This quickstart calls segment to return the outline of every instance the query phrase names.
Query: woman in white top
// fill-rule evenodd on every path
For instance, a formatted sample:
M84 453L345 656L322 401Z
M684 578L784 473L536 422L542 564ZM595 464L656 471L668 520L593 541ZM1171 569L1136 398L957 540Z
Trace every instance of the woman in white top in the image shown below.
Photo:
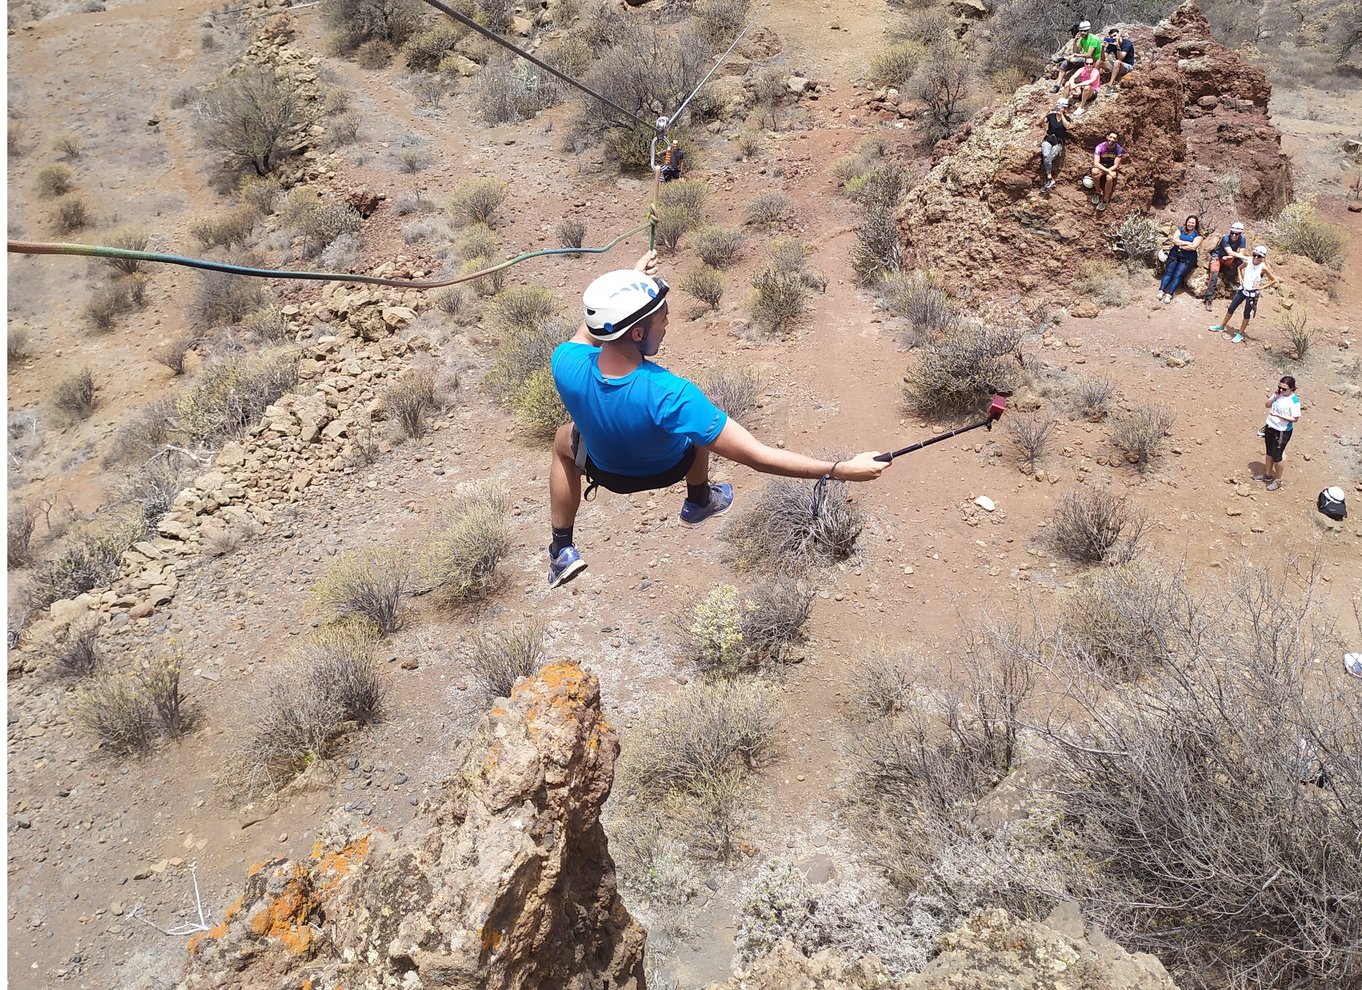
M1276 491L1281 488L1282 462L1286 446L1301 415L1301 405L1299 397L1295 394L1296 382L1293 376L1288 375L1281 378L1275 392L1268 393L1265 407L1268 411L1263 435L1266 443L1266 467L1262 474L1254 475L1254 480L1267 482L1267 491Z
M1240 288L1235 292L1222 323L1208 327L1211 332L1220 332L1225 330L1237 308L1243 303L1244 309L1240 330L1232 337L1232 342L1239 343L1245 339L1248 324L1256 314L1259 296L1263 290L1277 284L1278 280L1266 262L1268 250L1266 246L1259 245L1253 249L1251 259L1231 249L1230 254L1247 262L1243 267Z

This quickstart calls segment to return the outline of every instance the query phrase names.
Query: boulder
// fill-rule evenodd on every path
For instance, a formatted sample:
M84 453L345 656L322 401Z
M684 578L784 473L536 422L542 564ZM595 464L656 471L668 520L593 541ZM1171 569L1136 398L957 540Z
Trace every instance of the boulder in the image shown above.
M273 861L249 871L243 896L217 928L190 939L190 960L180 990L262 987L406 986L483 988L487 990L643 990L644 932L621 902L599 814L612 786L619 739L602 714L598 681L574 663L558 660L516 685L509 700L498 701L453 755L453 772L400 832L338 835L320 843L306 862Z

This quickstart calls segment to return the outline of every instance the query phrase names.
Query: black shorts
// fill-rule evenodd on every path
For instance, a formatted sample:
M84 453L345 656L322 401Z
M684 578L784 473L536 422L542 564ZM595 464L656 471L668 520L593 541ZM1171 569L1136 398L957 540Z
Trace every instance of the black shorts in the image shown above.
M581 441L580 431L574 425L571 436L571 447L579 472L587 477L591 488L599 486L617 494L627 494L668 488L685 479L696 457L696 448L693 443L688 445L680 460L673 466L659 473L642 476L622 475L602 470L591 462L589 455Z
M1247 321L1255 318L1260 290L1248 290L1238 289L1232 299L1228 311L1232 315L1242 302L1244 306L1244 316Z
M1266 446L1266 457L1275 462L1282 462L1285 449L1291 437L1292 430L1281 431L1270 427L1265 427L1264 434Z

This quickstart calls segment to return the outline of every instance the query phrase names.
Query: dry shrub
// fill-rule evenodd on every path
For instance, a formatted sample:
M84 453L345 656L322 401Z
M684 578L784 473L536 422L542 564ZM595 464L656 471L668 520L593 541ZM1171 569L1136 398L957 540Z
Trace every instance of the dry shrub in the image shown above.
M691 240L691 247L704 263L714 268L725 268L732 264L741 252L745 239L741 231L735 227L707 226L696 230Z
M33 356L32 347L33 340L31 332L24 328L18 327L12 327L8 330L7 343L7 362L12 366L20 364Z
M775 478L765 486L746 510L737 515L724 526L720 536L729 544L732 561L742 569L759 569L777 572L800 572L813 566L835 563L849 557L864 526L864 517L858 505L850 499L845 482L831 481L821 484L789 478Z
M474 96L474 105L480 118L488 125L526 120L559 102L563 91L562 86L556 78L530 63L508 55L497 57L487 64L478 75Z
M53 400L55 407L72 421L89 418L99 404L96 386L91 369L87 367L78 372L59 381L55 387Z
M540 441L551 441L559 427L570 421L549 369L543 368L533 374L522 389L515 402L514 407L518 427L525 436Z
M506 268L500 268L490 271L498 263L492 256L473 256L466 259L461 268L461 275L468 276L478 272L488 272L465 283L480 296L485 298L496 296L504 289L506 278Z
M846 180L841 189L842 193L853 202L864 207L873 205L881 208L894 209L908 187L908 176L904 167L888 159L881 159L872 163L862 172Z
M701 219L699 215L685 207L677 206L663 206L658 209L655 230L655 241L658 247L670 252L675 252L678 248L682 237L699 226Z
M68 166L57 162L43 167L37 173L35 183L39 195L45 198L53 198L66 195L75 189L75 178L74 171Z
M876 287L881 302L892 314L907 321L910 327L901 340L905 346L910 346L923 337L927 337L945 330L958 318L955 307L944 285L934 272L916 270L910 273L897 272L881 279Z
M1092 422L1100 421L1107 415L1116 385L1109 379L1099 375L1086 375L1079 378L1072 390L1070 397L1070 406L1075 413Z
M32 541L37 519L38 510L32 503L20 501L10 507L7 517L7 568L12 569L24 567L31 563L33 556Z
M108 246L120 249L134 251L145 251L148 244L148 236L145 231L137 228L123 228L110 233L104 241ZM117 257L101 259L119 274L132 275L144 271L146 263L138 259Z
M448 200L448 207L456 222L463 224L482 224L490 228L496 226L496 214L507 198L509 187L503 180L489 177L468 179L458 186Z
M798 640L811 608L814 593L811 589L789 578L779 577L760 584L747 593L741 593L731 585L720 585L685 609L676 620L685 653L705 675L729 678L781 660L787 647Z
M760 404L759 400L763 386L762 376L752 367L722 368L711 373L702 380L701 387L712 402L736 421L741 422L756 411Z
M1299 307L1292 310L1283 311L1278 321L1278 326L1286 339L1292 356L1299 361L1303 361L1309 351L1313 337L1313 328L1309 325L1307 312Z
M764 136L760 130L748 129L737 134L733 139L736 146L735 160L741 161L755 159L761 152L764 142ZM750 212L748 223L760 222L760 221L752 219Z
M176 497L188 485L198 465L167 448L162 454L137 467L130 473L117 479L113 487L114 503L135 508L144 531L148 534L154 533L156 524L171 508Z
M368 42L377 42L389 48L402 45L421 28L425 20L424 7L416 0L337 0L325 7L325 16L336 49L343 54L355 52Z
M419 439L425 435L427 427L426 419L428 414L439 406L434 372L428 369L417 369L387 390L385 398L389 419L397 424L404 438Z
M1129 300L1129 286L1118 272L1116 266L1100 259L1090 258L1079 262L1072 285L1076 296L1080 299L1090 300L1100 306L1113 308L1125 305Z
M1115 246L1123 257L1128 272L1133 274L1141 269L1154 266L1163 236L1159 223L1154 217L1139 213L1129 213L1115 229Z
M680 281L680 288L694 297L711 310L717 310L724 293L723 274L707 265L701 265L689 271Z
M68 234L78 230L83 229L91 224L92 218L85 201L78 196L65 196L58 202L54 212L53 227L59 234Z
M888 200L872 196L862 200L860 204L860 222L857 228L857 240L851 255L851 267L861 284L871 285L898 272L902 266L903 252L897 212L897 200Z
M77 679L92 676L104 662L100 645L101 626L97 623L90 623L78 627L74 625L67 628L63 634L54 640L47 651L51 669L54 676L65 679Z
M437 208L434 202L427 198L422 191L413 189L399 194L393 199L392 211L395 216L402 217L413 215L435 213Z
M363 219L357 210L345 203L319 204L314 208L306 211L298 218L295 224L302 239L302 251L305 257L312 258L322 254L334 242L346 235L358 234L363 225Z
M402 50L408 67L414 71L432 72L437 71L444 57L455 50L464 32L463 27L452 22L442 21L430 28L414 35L407 41Z
M1161 455L1166 445L1166 438L1173 425L1174 417L1172 409L1156 403L1147 403L1117 418L1112 433L1112 440L1127 462L1139 466L1141 471Z
M275 176L262 177L247 175L242 177L238 187L238 194L243 203L251 204L261 215L273 215L283 192L282 185Z
M684 210L692 214L698 221L703 218L705 202L709 194L705 184L698 180L684 179L663 184L661 188L659 202L660 206Z
M340 148L354 143L358 140L358 136L361 124L361 118L358 112L352 111L347 111L331 118L326 124L327 142L334 148Z
M560 246L566 248L581 248L584 242L586 234L586 223L579 218L564 218L557 226L556 231Z
M1174 616L1178 614L1181 578L1172 575L1162 566L1123 565L1100 571L1093 580L1080 586L1065 602L1061 626L1065 640L1065 649L1081 655L1108 675L1121 680L1133 679L1170 660L1170 635Z
M197 219L190 224L190 232L203 247L229 247L246 244L262 216L253 202L246 202L227 210Z
M1012 446L1012 452L1016 462L1030 472L1034 471L1039 460L1043 457L1055 424L1053 417L1041 414L1020 414L1008 417L1005 424L1006 434Z
M869 67L868 78L871 84L876 87L896 87L903 88L914 73L924 53L923 46L913 42L902 42L891 46L872 57Z
M262 307L249 315L242 321L242 331L263 342L277 344L293 341L293 331L288 318L278 306L270 305Z
M193 388L180 397L176 405L180 427L193 441L215 446L256 422L266 408L295 386L298 381L298 363L291 354L260 357L235 357L206 366Z
M180 689L183 658L177 648L158 656L131 671L108 675L77 693L73 713L76 721L100 740L102 744L119 753L138 754L146 751L161 737L178 738L190 725L192 714Z
M373 629L358 623L330 625L313 636L285 668L270 678L252 709L256 719L250 737L228 772L236 777L230 784L244 797L274 791L315 761L333 756L338 744L350 727L373 724L384 715L391 687L376 659L377 641Z
M915 659L910 652L882 647L863 654L852 664L848 680L848 697L849 713L856 721L891 716L904 710L914 696L916 687Z
M485 224L477 223L468 226L461 232L455 244L455 252L463 260L484 259L492 257L497 253L498 239L494 231Z
M411 174L418 173L428 167L430 160L423 149L415 147L407 147L398 151L397 159L402 171Z
M106 468L122 463L146 461L166 447L176 435L176 411L172 402L163 399L154 401L136 412L121 423L102 461Z
M84 311L92 326L98 330L110 330L120 316L145 306L145 276L136 275L99 287L93 294Z
M1126 499L1104 488L1084 486L1064 495L1058 500L1050 527L1050 541L1056 551L1076 562L1086 564L1111 563L1123 564L1131 561L1144 550L1148 519Z
M457 318L464 314L468 306L468 295L462 288L452 287L436 293L434 300L437 308L447 315Z
M203 146L222 152L231 167L252 168L257 176L267 176L281 159L293 153L308 128L320 114L320 108L314 106L298 79L291 75L281 75L272 66L249 65L206 92L198 104L197 125L198 139Z
M746 223L754 225L768 225L781 223L792 215L793 209L789 198L779 191L771 190L761 193L749 200L746 206Z
M771 247L768 263L752 276L751 283L754 290L748 301L749 316L753 327L763 334L784 338L800 322L807 310L810 292L805 269L805 252L802 245L791 239L782 238L777 240Z
M727 48L741 31L746 22L751 0L700 0L694 6L697 34L709 50L721 51Z
M157 348L153 356L156 361L171 370L174 376L184 375L186 368L186 357L194 346L195 342L193 338L187 335L182 335L174 338Z
M541 622L531 619L524 619L500 627L482 629L468 646L465 660L471 676L478 684L485 701L509 697L516 680L534 674L544 662L545 625Z
M774 688L751 679L695 683L682 688L652 711L639 743L626 758L623 774L630 785L653 795L674 790L693 794L726 773L750 771L763 765L772 755L782 717Z
M73 598L92 589L106 585L116 577L121 565L121 555L138 535L139 530L120 523L103 530L78 532L56 556L34 567L29 589L30 603L34 608L45 608L54 601Z
M1346 241L1344 231L1320 217L1312 205L1298 202L1288 205L1269 227L1268 236L1271 244L1290 253L1306 257L1321 265L1336 270L1343 264Z
M552 318L534 322L504 323L496 356L483 381L485 389L504 407L523 414L522 424L537 434L551 421L559 418L556 410L563 409L553 384L549 364L553 350L572 335L573 329L565 320ZM559 422L566 421L565 409Z
M508 519L509 505L503 493L487 486L458 494L445 514L441 528L432 535L426 556L427 573L440 597L447 602L462 603L479 600L490 594L496 587L498 565L511 546Z
M259 279L219 272L202 271L189 310L190 321L196 328L217 327L236 324L261 307L266 295Z
M493 309L494 317L503 330L513 333L526 327L546 325L559 313L560 305L556 296L549 290L540 286L522 285L511 287L497 296Z
M974 318L956 320L933 333L924 334L905 374L904 398L910 409L923 414L977 411L983 398L997 391L1013 391L1024 379L1020 347L1024 331L1019 327L996 326Z
M400 628L405 618L404 600L411 592L411 556L403 549L383 545L347 554L334 564L312 588L311 604L326 621L357 620L367 623L381 636L390 634Z
M883 136L872 134L860 140L851 153L837 160L832 167L832 174L844 189L846 184L865 174L882 162L888 151L888 146Z

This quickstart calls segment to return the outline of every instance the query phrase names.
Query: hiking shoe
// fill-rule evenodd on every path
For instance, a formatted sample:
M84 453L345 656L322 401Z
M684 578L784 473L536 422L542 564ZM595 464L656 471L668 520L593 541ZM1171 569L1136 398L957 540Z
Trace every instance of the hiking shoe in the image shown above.
M1050 191L1055 185L1056 181L1053 177L1045 181L1040 190L1042 193Z
M1245 337L1240 333L1235 333L1231 339L1231 342L1236 343L1240 343L1244 341Z
M555 588L570 581L588 566L574 546L569 545L560 550L557 556L550 555L550 565L548 573L548 581L550 588Z
M1218 333L1224 331L1225 328L1223 324L1218 324L1214 325L1207 326L1207 331Z
M725 483L714 484L710 483L710 500L708 505L700 506L687 499L683 503L679 517L683 526L696 527L709 518L726 513L731 506L734 498L731 484Z
M1282 483L1280 479L1275 479L1267 485L1267 491L1274 492L1278 490L1282 487Z
M1252 480L1259 482L1267 482L1272 480L1272 476L1261 473L1256 473L1252 475Z
M1204 308L1208 311L1212 311L1212 303L1210 299L1204 299L1203 302Z
M1265 439L1265 429L1260 429L1257 433L1257 437L1260 439ZM1261 480L1267 480L1266 476Z
M1105 202L1100 202L1096 204L1096 208L1098 212L1104 212L1108 208L1108 204ZM1171 298L1167 301L1171 301Z

